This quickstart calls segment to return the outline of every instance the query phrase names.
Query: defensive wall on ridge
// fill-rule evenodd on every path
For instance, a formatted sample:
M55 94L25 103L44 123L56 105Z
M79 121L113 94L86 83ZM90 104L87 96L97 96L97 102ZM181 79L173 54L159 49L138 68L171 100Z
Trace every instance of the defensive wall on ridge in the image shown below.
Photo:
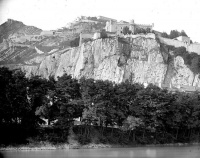
M79 46L83 43L84 39L93 39L94 33L80 33L80 37Z
M122 36L125 38L131 37L132 38L144 37L142 38L150 38L155 39L155 34L151 33L147 33L149 34L144 35L146 34L141 34L131 35L133 34L127 35Z
M196 53L200 55L200 44L195 44L197 43L191 44L187 44L184 42L172 39L165 38L161 37L158 37L161 43L172 46L177 47L185 47L187 51L191 53L192 52Z
M200 44L194 44L196 43L189 45L190 46L186 49L190 52L195 52L200 55Z

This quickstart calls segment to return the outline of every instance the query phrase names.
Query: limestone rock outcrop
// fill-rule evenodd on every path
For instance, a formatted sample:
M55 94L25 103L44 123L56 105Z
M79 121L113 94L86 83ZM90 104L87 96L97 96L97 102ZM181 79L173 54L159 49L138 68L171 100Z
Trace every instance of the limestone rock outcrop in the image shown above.
M163 56L159 48L160 47L156 40L149 38L137 37L139 38L131 38L128 40L122 40L115 38L99 39L92 42L88 42L83 44L79 47L68 49L54 53L45 57L38 65L33 66L25 65L21 68L26 71L28 76L32 75L30 74L40 75L47 78L51 75L56 77L61 76L65 73L71 74L73 77L80 78L84 76L87 78L92 78L96 79L109 80L113 81L117 83L124 81L127 79L133 82L145 83L145 82L149 83L160 84L164 79L167 68L167 66L164 62Z
M21 69L26 72L27 76L36 75L40 75L43 77L48 78L49 76L53 76L56 78L63 75L65 73L69 74L78 79L82 77L113 81L119 83L128 80L134 83L152 83L159 86L164 85L168 87L171 85L178 86L176 85L200 86L199 78L199 74L195 74L185 65L182 57L178 56L174 58L169 61L168 58L169 54L166 52L162 52L160 48L160 44L156 40L152 38L136 37L138 38L129 38L125 39L115 38L98 39L91 42L84 43L79 47L67 48L45 55L38 57L38 56L28 61L24 62L28 64L20 64Z

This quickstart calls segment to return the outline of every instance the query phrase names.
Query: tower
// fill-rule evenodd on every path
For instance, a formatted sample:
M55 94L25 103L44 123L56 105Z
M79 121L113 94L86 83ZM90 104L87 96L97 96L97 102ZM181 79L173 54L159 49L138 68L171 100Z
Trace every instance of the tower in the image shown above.
M132 33L133 35L134 33L135 28L133 27L135 27L134 24L135 24L133 18L131 21L130 19L130 24L129 29Z
M131 21L130 19L130 24L134 24L134 19L132 19Z

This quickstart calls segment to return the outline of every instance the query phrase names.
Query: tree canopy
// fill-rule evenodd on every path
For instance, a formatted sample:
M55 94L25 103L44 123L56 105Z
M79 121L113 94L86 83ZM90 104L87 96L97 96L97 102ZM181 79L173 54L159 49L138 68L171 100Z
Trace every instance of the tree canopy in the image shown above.
M76 129L77 139L82 143L89 143L95 136L95 140L102 142L135 143L143 144L154 143L163 143L186 142L199 141L200 121L200 95L198 92L190 93L176 92L172 93L166 89L162 89L154 85L150 84L145 88L142 84L134 84L127 80L124 82L117 84L110 81L106 81L82 78L78 80L66 74L60 77L56 80L51 76L48 80L35 75L27 79L21 70L10 70L4 67L0 69L0 80L1 84L0 89L0 126L2 134L0 136L1 144L18 143L22 141L26 141L30 136L35 135L39 141L46 139L50 141L63 142L68 140L68 136L73 129ZM41 129L44 119L48 119L48 127L51 127L52 133L46 131ZM81 126L74 126L74 120L81 117ZM178 54L185 50L181 48L175 52Z
M188 37L188 36L183 29L181 32L180 32L176 30L171 30L169 35L165 32L162 33L161 36L167 38L173 39L179 37L180 36L184 36Z

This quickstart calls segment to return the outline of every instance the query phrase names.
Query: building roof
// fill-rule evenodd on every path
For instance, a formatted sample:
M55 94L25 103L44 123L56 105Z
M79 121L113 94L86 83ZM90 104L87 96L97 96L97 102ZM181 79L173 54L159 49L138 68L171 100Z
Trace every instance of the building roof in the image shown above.
M109 19L113 21L117 21L118 20L114 19L102 16L99 16L96 18L101 19Z
M190 39L190 37L184 36L179 36L173 39L177 39L186 38Z
M118 22L121 23L125 23L129 24L130 23L122 20Z

